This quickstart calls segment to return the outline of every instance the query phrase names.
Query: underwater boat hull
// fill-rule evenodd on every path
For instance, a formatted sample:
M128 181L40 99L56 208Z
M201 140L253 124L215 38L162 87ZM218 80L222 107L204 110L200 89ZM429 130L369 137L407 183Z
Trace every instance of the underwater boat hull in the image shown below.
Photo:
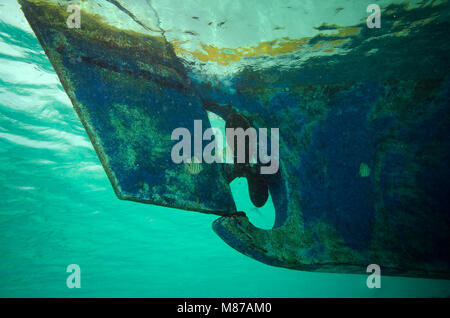
M369 264L380 264L382 274L450 279L450 217L447 201L450 196L450 178L448 164L450 157L449 65L444 53L448 50L448 14L425 27L433 28L439 41L428 39L429 32L411 32L410 37L386 39L380 32L396 32L396 19L383 19L383 30L371 32L361 27L360 35L351 39L349 55L316 58L302 68L285 70L275 67L264 70L245 68L233 77L236 93L191 81L187 71L166 39L115 29L83 11L83 27L79 30L66 28L65 20L69 14L53 3L42 1L21 0L22 9L55 69L89 136L119 198L201 212L222 215L213 224L213 229L226 243L246 255L266 264L300 270L364 274ZM253 127L277 127L280 131L280 171L275 175L263 176L275 206L276 220L273 230L261 230L252 225L244 214L237 213L223 169L219 164L203 165L202 173L188 174L189 170L170 161L171 133L175 127L191 127L194 119L202 119L204 127L209 127L206 110L214 112L225 119L231 112L245 116ZM412 19L420 12L430 14L428 7L412 13L399 6L393 6L394 16ZM206 99L231 101L232 106L205 109L202 102ZM407 55L409 42L419 43L428 49L426 59L423 50ZM378 54L365 54L370 39L379 49ZM333 41L315 38L309 41ZM431 70L429 65L440 65Z

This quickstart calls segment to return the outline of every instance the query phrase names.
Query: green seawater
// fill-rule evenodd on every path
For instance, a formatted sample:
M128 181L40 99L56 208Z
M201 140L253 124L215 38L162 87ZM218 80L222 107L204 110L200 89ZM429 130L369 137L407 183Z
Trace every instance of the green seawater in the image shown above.
M382 276L380 289L369 289L366 285L367 276L302 272L268 266L245 256L226 245L210 228L215 216L118 200L81 124L38 41L28 28L19 7L10 1L0 0L0 297L399 297L450 297L450 281ZM239 180L233 184L233 193L238 207L248 211L253 222L263 228L273 221L273 208L270 201L263 209L251 210L245 182ZM78 264L81 269L81 289L69 289L66 285L68 264ZM10 24L11 17L16 17L20 23Z

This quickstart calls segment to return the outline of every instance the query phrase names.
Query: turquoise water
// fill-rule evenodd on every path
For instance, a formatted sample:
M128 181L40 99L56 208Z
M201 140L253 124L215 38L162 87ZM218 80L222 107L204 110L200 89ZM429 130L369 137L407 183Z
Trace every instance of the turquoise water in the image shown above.
M437 297L450 296L450 281L391 277L382 276L382 289L367 289L365 275L326 274L303 272L268 266L242 255L224 243L211 229L211 223L218 217L209 215L118 200L77 116L36 38L29 30L18 6L9 5L7 12L1 0L0 5L0 170L0 297L7 297L392 297L396 296L417 297ZM262 227L269 226L274 217L270 201L264 208L248 212L252 221ZM81 269L81 289L68 289L66 285L66 266L77 263ZM233 184L233 194L239 208L248 211L249 201L245 183L239 180ZM14 16L19 23L10 23Z

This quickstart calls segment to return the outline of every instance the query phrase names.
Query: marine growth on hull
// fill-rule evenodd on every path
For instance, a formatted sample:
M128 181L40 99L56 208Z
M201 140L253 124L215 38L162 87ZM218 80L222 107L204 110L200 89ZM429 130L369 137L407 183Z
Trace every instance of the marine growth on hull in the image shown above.
M213 229L227 244L246 255L267 264L301 270L346 273L365 273L368 264L380 264L385 275L450 278L450 215L446 204L450 193L450 120L449 97L450 5L448 1L380 1L372 8L357 3L343 7L340 1L317 1L306 10L298 0L288 5L279 1L208 1L208 9L189 1L82 1L76 6L58 0L20 0L23 12L38 38L86 130L118 198L221 216L213 224ZM230 183L244 177L249 199L256 209L272 203L275 215L272 229L263 229L252 224L234 201ZM229 129L249 132L244 136L242 161ZM277 7L270 16L259 14ZM174 153L182 158L174 161Z

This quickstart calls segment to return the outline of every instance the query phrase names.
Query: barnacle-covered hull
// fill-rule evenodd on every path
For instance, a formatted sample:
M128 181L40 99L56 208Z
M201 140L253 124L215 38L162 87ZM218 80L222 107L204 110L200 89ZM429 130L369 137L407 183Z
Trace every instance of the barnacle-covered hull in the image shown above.
M23 10L59 76L93 143L116 192L120 198L222 215L212 226L217 234L232 247L253 258L271 265L302 270L344 273L365 273L368 264L379 264L385 275L450 278L450 215L446 200L450 195L450 137L449 87L449 3L445 1L412 5L385 3L381 29L369 29L364 21L341 27L326 20L316 27L317 35L295 39L287 37L235 49L219 48L217 43L201 43L199 51L193 42L175 39L174 34L138 20L145 34L117 28L93 15L90 7L83 8L81 29L68 29L65 23L68 15L62 2L21 0ZM169 155L174 141L170 140L171 132L178 127L192 128L194 119L202 119L204 127L210 127L202 99L232 106L206 109L224 118L233 113L243 115L253 127L280 128L280 169L277 174L263 176L275 206L276 220L273 230L264 230L254 227L245 215L236 211L221 164L204 165L190 174L191 169L173 163ZM123 1L97 1L114 7L136 22L138 13Z

